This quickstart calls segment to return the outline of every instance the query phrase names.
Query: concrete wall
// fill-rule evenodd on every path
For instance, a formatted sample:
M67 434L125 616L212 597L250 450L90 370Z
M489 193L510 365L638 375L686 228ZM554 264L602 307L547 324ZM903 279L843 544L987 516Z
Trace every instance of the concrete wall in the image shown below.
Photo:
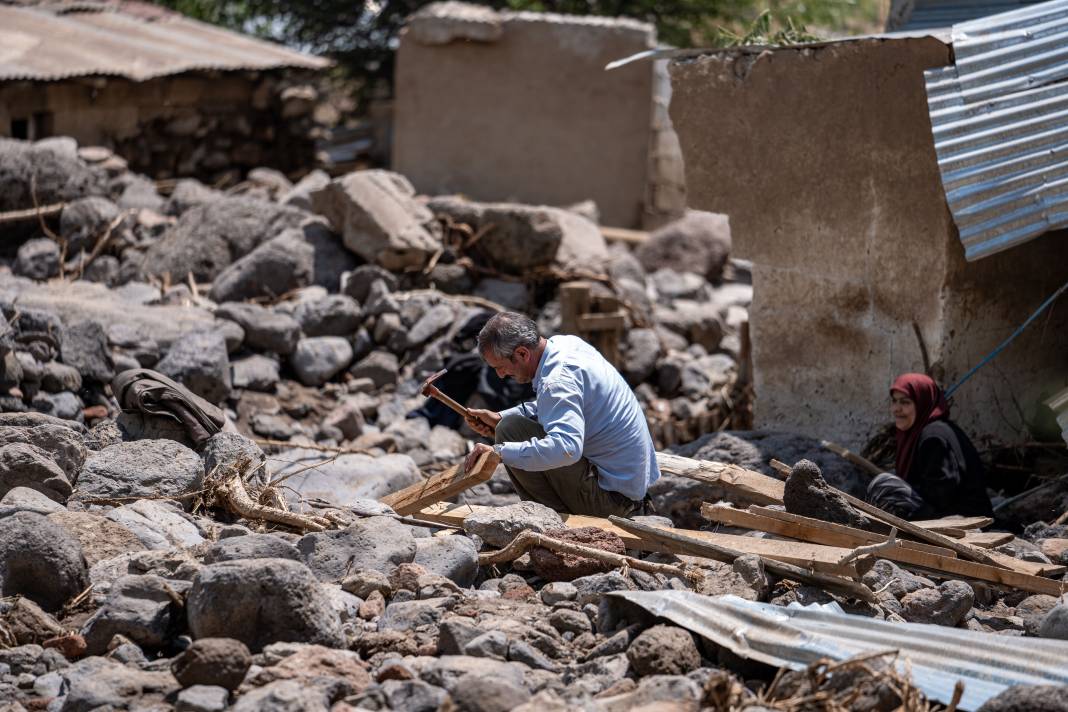
M393 168L407 176L421 192L435 194L459 192L483 201L513 200L562 206L587 199L596 200L604 224L639 228L647 209L653 134L654 66L643 61L606 73L605 64L655 46L655 32L650 25L630 20L482 11L470 32L451 32L443 38L438 29L456 24L453 17L423 17L403 31L397 57Z
M670 113L684 152L689 206L730 215L735 255L754 260L754 301L750 314L755 375L757 427L780 428L861 445L875 427L887 421L887 387L898 372L923 369L913 321L920 327L938 378L948 385L969 369L1068 276L1068 261L1052 259L1057 241L1052 235L979 263L966 264L942 191L931 137L922 71L950 63L950 48L933 38L893 40L865 40L807 49L786 49L758 54L722 53L672 65L673 99ZM1034 331L959 392L954 417L972 432L1016 440L1021 419L992 403L1011 404L1010 391L1036 412L1035 396L1064 381L1068 332L1060 316L1040 340Z
M233 73L208 76L192 74L136 82L111 78L81 78L50 82L0 82L0 136L10 136L11 120L40 113L51 115L51 135L72 136L82 145L103 145L118 151L134 169L158 178L177 176L213 177L219 170L267 165L287 170L311 166L314 161L314 141L303 135L305 116L284 116L280 93L284 82L283 73Z

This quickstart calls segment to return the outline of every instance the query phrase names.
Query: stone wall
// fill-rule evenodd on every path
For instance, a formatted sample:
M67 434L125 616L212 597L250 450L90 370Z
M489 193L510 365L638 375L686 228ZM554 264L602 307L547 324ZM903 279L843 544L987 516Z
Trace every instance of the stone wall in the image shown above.
M665 211L650 203L651 183L671 184L671 179L653 177L655 69L651 62L638 62L606 73L605 64L656 46L653 26L631 20L501 12L450 3L418 13L402 34L397 57L393 168L409 177L418 190L432 194L459 192L484 201L512 200L561 206L592 198L599 206L603 224L636 227L663 222L648 214ZM684 206L678 201L668 209L678 216ZM674 183L681 183L681 172L676 168Z
M185 176L214 181L225 171L267 166L289 172L314 166L316 127L311 115L317 97L314 88L302 82L308 77L300 72L278 72L193 73L138 82L122 79L93 77L51 82L0 82L0 136L11 136L13 119L29 117L34 139L55 135L74 137L80 145L103 145L117 151L133 169L156 178Z
M786 429L860 445L877 425L887 422L887 387L898 372L923 369L913 322L920 328L938 379L951 384L1003 339L1068 275L1068 263L1055 257L1059 239L1051 234L1006 253L968 265L944 200L932 142L922 70L950 63L951 48L933 38L859 41L754 54L726 52L672 64L673 97L671 115L683 149L690 207L729 214L736 256L754 261L754 300L750 316L755 375L757 427ZM1029 421L1042 412L1040 398L1067 383L1064 356L1068 342L1068 309L1062 309L1045 328L1036 326L959 391L954 417L972 433L1019 439L1023 423L1013 399Z

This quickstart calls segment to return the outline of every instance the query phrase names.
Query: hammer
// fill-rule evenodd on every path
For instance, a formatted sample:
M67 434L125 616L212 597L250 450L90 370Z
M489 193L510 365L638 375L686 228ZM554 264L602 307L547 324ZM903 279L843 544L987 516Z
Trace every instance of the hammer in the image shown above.
M444 369L432 375L425 380L421 389L421 394L425 396L435 398L465 418L470 418L470 413L468 409L442 392L432 384L446 373L448 369Z

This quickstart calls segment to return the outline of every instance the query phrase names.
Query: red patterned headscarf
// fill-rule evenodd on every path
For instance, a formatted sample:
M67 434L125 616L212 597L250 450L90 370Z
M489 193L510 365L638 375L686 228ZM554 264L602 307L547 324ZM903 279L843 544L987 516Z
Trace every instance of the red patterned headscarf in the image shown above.
M890 388L891 394L895 391L903 393L915 403L916 417L911 427L906 431L896 430L896 474L903 479L908 479L922 429L929 423L949 417L949 406L941 389L931 378L923 374L907 373L898 377Z

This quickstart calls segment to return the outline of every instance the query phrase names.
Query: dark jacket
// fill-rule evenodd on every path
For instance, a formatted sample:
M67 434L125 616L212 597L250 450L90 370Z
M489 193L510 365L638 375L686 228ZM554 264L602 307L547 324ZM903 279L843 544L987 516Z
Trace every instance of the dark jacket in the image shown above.
M977 451L967 436L952 421L938 420L927 424L921 432L915 457L908 473L899 473L935 512L938 517L953 514L969 516L990 516L993 510L986 490L985 471Z

